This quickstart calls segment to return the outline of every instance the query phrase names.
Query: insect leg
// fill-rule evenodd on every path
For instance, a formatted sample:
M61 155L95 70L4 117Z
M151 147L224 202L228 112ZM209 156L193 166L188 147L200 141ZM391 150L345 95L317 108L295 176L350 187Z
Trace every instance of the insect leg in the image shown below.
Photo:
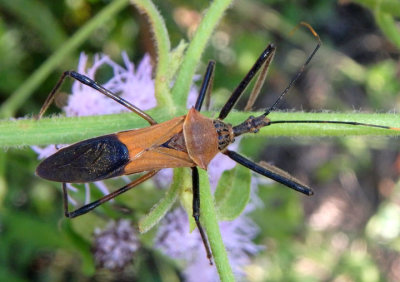
M248 100L246 105L244 109L244 111L250 111L256 100L265 81L265 79L268 73L269 66L274 57L275 51L273 51L271 55L266 60L262 68L253 88L251 92Z
M143 111L137 107L130 103L124 99L116 95L99 84L93 80L84 75L78 73L74 71L65 71L46 99L38 115L37 119L40 119L53 101L58 90L61 86L67 76L68 76L94 89L124 106L138 115L147 121L151 125L158 124L153 118Z
M276 48L270 43L265 50L261 54L255 63L233 92L221 111L218 118L222 120L228 115L231 110L245 90L251 81L257 73L265 64L269 65L274 55ZM265 66L260 76L260 77L257 81L256 85L261 84L257 87L260 88L263 81L264 81L267 71L268 66ZM253 94L253 96L258 96L258 92L257 95Z
M283 171L282 170L271 165L266 166L262 166L257 164L237 153L233 151L227 150L224 153L233 160L242 165L257 173L267 177L276 181L290 188L309 196L314 194L313 190L309 187L301 183L295 178L288 173Z
M207 96L206 100L206 104L208 108L209 106L209 98L212 87L214 77L215 61L210 60L212 61L209 61L205 75L204 75L202 83L197 100L195 105L195 109L199 112L201 108L205 97Z
M207 255L207 257L210 261L210 265L212 265L212 256L211 252L206 235L202 226L199 219L200 217L200 198L199 179L199 175L197 167L193 167L192 169L193 201L193 216L200 233L203 242Z
M95 201L85 205L72 212L69 212L68 207L68 195L66 185L65 183L62 183L63 190L64 206L64 210L65 216L69 218L73 218L84 214L94 209L100 205L131 189L155 175L159 171L157 170L151 171L136 179L130 183L115 191Z
M273 105L266 109L265 113L262 115L266 116L272 111L273 111L283 98L288 92L294 84L297 81L304 71L306 67L314 56L320 47L322 43L319 36L315 31L309 24L304 22L300 22L292 31L293 32L301 25L302 25L309 29L309 30L316 39L317 40L317 44L313 51L311 53L307 58L304 64L303 64L295 75L290 81L286 88L284 89L276 100L273 104Z

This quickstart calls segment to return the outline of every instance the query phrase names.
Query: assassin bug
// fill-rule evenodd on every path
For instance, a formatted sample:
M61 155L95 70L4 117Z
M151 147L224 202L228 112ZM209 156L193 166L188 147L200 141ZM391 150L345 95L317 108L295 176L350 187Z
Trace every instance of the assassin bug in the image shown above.
M248 133L256 133L263 127L280 123L328 123L356 125L398 130L398 128L354 122L328 121L272 121L267 117L270 112L274 110L284 96L303 72L321 45L318 34L307 23L300 23L309 29L316 38L318 43L303 65L277 99L263 114L257 117L251 116L239 125L233 126L223 121L227 116L254 77L260 72L246 108L250 108L259 93L266 76L269 65L273 58L275 51L274 45L269 44L246 75L239 84L221 110L217 119L211 119L200 114L204 99L210 96L215 66L215 62L210 61L206 70L195 106L190 109L187 115L177 117L159 124L150 116L135 106L106 89L96 82L89 78L73 71L65 71L47 98L37 117L41 118L54 99L55 95L66 77L70 77L98 91L137 114L148 122L151 126L145 128L119 132L82 141L63 148L40 163L36 170L37 175L46 179L62 183L64 200L64 212L66 217L72 218L85 214L105 202L127 191L152 177L162 168L190 167L192 171L193 199L193 215L211 264L211 253L205 233L199 220L200 214L199 180L198 167L205 169L218 152L222 152L233 160L257 173L281 183L290 188L307 195L313 195L312 189L281 169L265 163L258 164L233 151L227 149L228 145L234 142L235 137ZM132 174L146 172L145 174L121 188L91 203L85 205L73 211L69 211L66 183L84 183L97 181L123 175Z

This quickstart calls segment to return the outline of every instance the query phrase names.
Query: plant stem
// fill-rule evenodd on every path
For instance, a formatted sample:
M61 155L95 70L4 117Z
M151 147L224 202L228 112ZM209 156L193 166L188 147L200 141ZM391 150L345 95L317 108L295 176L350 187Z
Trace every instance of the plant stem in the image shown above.
M212 250L213 258L219 274L221 281L234 281L234 277L229 262L226 250L223 243L221 234L219 228L216 212L215 210L213 196L212 196L207 172L205 170L199 169L200 183L201 214L200 219L204 226L206 230L207 236Z
M74 117L64 117L44 118L38 121L31 119L7 120L0 121L0 147L14 147L32 145L61 144L68 144L74 142L101 135L148 126L146 122L131 113L124 113L122 114L96 116ZM396 136L400 136L400 131L380 129L368 127L334 124L275 124L262 129L256 134L260 136L344 136L357 135L376 136L381 135ZM277 112L269 114L270 120L322 120L351 121L396 127L400 127L400 119L398 115L394 114L339 113L331 113ZM241 123L250 115L256 115L261 113L253 112L244 113L242 112L232 112L226 121L235 125ZM147 111L157 120L166 120L170 117L169 110L158 110Z
M233 0L215 0L211 4L204 17L197 29L192 41L190 43L176 78L176 80L172 91L174 99L179 103L178 107L185 107L186 97L192 84L193 76L207 44L212 34L227 8L232 4Z
M176 107L173 102L169 88L170 88L169 74L170 58L170 41L167 29L166 28L164 20L157 9L151 1L147 0L130 0L142 13L146 14L152 28L157 54L157 64L155 82L155 93L159 108L165 107L169 110L170 114L174 115L176 111Z

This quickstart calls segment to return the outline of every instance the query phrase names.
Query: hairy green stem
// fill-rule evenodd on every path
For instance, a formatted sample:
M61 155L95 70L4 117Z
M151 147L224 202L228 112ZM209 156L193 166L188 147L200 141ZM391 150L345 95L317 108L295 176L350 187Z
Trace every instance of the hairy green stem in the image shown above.
M0 117L8 117L14 115L16 111L22 104L26 102L29 97L33 92L46 78L56 67L60 65L67 56L74 51L99 27L107 24L108 20L129 4L129 0L115 0L108 5L92 19L89 21L81 28L56 52L49 57L14 93L13 92L10 96L0 107Z
M213 256L221 281L234 281L234 277L229 262L228 258L220 232L216 213L214 203L214 199L211 193L211 191L207 173L205 170L199 169L200 183L201 214L200 219L205 228L207 232L208 241L209 241Z
M219 21L222 17L226 9L232 4L233 0L215 0L210 6L196 31L195 35L190 43L176 78L176 80L172 91L174 99L179 103L178 107L184 107L186 99L184 99L187 95L192 84L193 76L203 53L208 42Z
M182 187L188 181L185 181L185 173L184 168L178 168L174 170L174 174L173 181L169 189L166 193L164 197L154 206L148 214L139 221L139 230L141 233L145 233L158 223L165 215L170 209L175 202L178 197L180 191Z
M124 114L78 117L64 117L44 118L38 121L31 119L7 120L0 121L0 147L13 147L31 145L62 144L66 144L105 134L109 134L115 132L148 126L146 122L131 113L124 113ZM333 124L275 124L260 130L257 134L259 136L331 136L364 135L370 136L375 135L387 135L396 136L400 135L400 131L389 130L360 126ZM351 121L395 127L400 127L400 120L399 115L393 114L340 113L315 113L293 112L276 112L269 115L270 120L318 120ZM256 116L261 113L253 112L249 113L237 112L232 112L226 121L235 125L241 123L250 115ZM153 110L148 112L157 120L165 120L171 117L168 110Z
M170 55L170 49L171 49L169 36L165 24L164 20L155 6L150 0L131 0L132 3L143 13L147 16L153 31L157 54L157 64L155 80L155 93L159 107L165 107L169 110L171 114L175 114L176 110L176 106L173 102L169 89L170 85L169 77Z

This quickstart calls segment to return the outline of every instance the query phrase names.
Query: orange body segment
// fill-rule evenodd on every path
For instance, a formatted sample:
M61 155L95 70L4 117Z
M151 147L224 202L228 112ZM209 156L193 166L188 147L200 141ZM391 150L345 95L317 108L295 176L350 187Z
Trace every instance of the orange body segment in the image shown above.
M129 174L165 168L186 167L192 167L196 165L191 159L187 152L175 150L162 145L178 134L182 132L185 116L180 116L165 122L144 128L120 132L116 134L120 142L126 145L129 152L130 161L125 167L125 174Z
M177 117L165 122L140 129L125 131L116 134L119 141L125 145L129 152L129 161L124 170L125 174L130 174L157 169L183 167L191 167L198 166L206 170L209 163L219 151L218 146L218 135L216 131L212 120L202 115L193 108L192 108L186 116Z

